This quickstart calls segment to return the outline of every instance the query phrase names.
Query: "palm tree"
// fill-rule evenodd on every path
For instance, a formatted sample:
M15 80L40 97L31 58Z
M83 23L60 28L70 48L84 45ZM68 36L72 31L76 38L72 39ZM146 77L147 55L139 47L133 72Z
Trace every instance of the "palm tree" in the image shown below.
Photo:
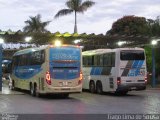
M39 13L38 15L34 17L30 16L30 19L26 21L25 20L26 26L23 28L24 32L31 33L44 33L48 31L44 28L52 21L41 22L41 16Z
M89 8L95 4L96 3L89 0L82 2L82 0L69 0L66 2L66 6L69 7L67 9L63 9L59 11L58 12L55 16L55 18L60 17L58 16L63 16L69 14L71 14L73 11L75 15L75 20L74 33L77 33L77 13L84 13L84 11L85 11Z

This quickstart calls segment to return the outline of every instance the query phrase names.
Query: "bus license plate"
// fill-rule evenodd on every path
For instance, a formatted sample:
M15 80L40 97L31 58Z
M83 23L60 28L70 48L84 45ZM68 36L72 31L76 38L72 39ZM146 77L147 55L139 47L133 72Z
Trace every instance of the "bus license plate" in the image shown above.
M63 86L68 86L68 82L63 82Z

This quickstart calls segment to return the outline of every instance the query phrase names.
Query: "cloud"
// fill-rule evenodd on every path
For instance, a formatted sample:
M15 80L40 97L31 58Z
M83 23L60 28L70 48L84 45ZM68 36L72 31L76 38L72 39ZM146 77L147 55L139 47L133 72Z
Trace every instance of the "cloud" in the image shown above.
M97 3L83 14L78 14L78 29L79 33L83 33L85 32L89 34L94 32L94 33L98 34L102 33L105 34L110 28L111 30L112 23L114 22L125 15L131 15L142 16L148 18L154 19L159 15L160 11L160 0L92 0L96 2ZM74 14L73 14L66 16L61 17L57 19L54 19L54 15L61 9L66 8L65 4L66 0L14 0L8 1L0 0L0 6L1 10L0 13L2 17L1 16L0 23L0 29L5 30L11 29L14 30L18 30L23 28L25 24L24 23L28 18L29 20L29 16L34 16L38 14L42 14L42 19L43 21L52 20L52 21L47 28L52 32L60 31L61 32L68 32L73 33L74 23Z

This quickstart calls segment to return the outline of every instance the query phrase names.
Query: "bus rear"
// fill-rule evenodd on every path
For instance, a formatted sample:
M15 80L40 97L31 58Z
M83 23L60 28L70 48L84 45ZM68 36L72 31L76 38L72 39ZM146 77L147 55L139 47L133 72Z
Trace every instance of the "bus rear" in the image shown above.
M146 84L147 80L146 76L147 76L146 66L146 62L144 50L140 48L132 48L128 49L120 49L119 54L120 52L120 69L119 76L117 78L117 91L127 92L133 90L145 90L146 88Z
M82 82L81 61L82 60L81 55L81 50L79 47L71 46L64 46L60 47L50 47L48 51L49 55L49 68L47 72L46 73L47 93L69 93L81 92L82 90Z

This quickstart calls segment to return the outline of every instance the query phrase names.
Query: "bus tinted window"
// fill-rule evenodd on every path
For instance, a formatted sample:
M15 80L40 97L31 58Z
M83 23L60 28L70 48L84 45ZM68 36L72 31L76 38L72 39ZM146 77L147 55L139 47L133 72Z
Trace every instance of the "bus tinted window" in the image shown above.
M84 56L83 59L83 65L86 66L90 66L94 65L94 56Z
M94 61L94 57L92 56L88 56L88 66L89 66L93 65Z
M83 65L87 65L87 61L86 57L83 57Z
M29 54L22 54L24 55L20 55L19 58L19 62L18 66L23 66L28 65L29 58L28 60L29 56Z
M115 65L115 53L113 51L112 53L108 53L104 54L103 61L104 66L110 66L114 67Z
M145 51L139 50L133 50L135 51L129 50L124 50L122 51L121 51L120 55L120 59L123 60L144 60L145 59L144 52Z
M32 53L31 56L31 60L30 64L33 65L41 65L44 61L44 51L36 51Z
M95 55L94 58L94 65L96 66L100 65L100 55Z
M111 54L109 53L105 54L104 53L104 57L103 62L104 66L111 66Z
M111 57L112 67L115 67L115 53L111 53Z
M103 55L100 55L100 66L103 66Z

